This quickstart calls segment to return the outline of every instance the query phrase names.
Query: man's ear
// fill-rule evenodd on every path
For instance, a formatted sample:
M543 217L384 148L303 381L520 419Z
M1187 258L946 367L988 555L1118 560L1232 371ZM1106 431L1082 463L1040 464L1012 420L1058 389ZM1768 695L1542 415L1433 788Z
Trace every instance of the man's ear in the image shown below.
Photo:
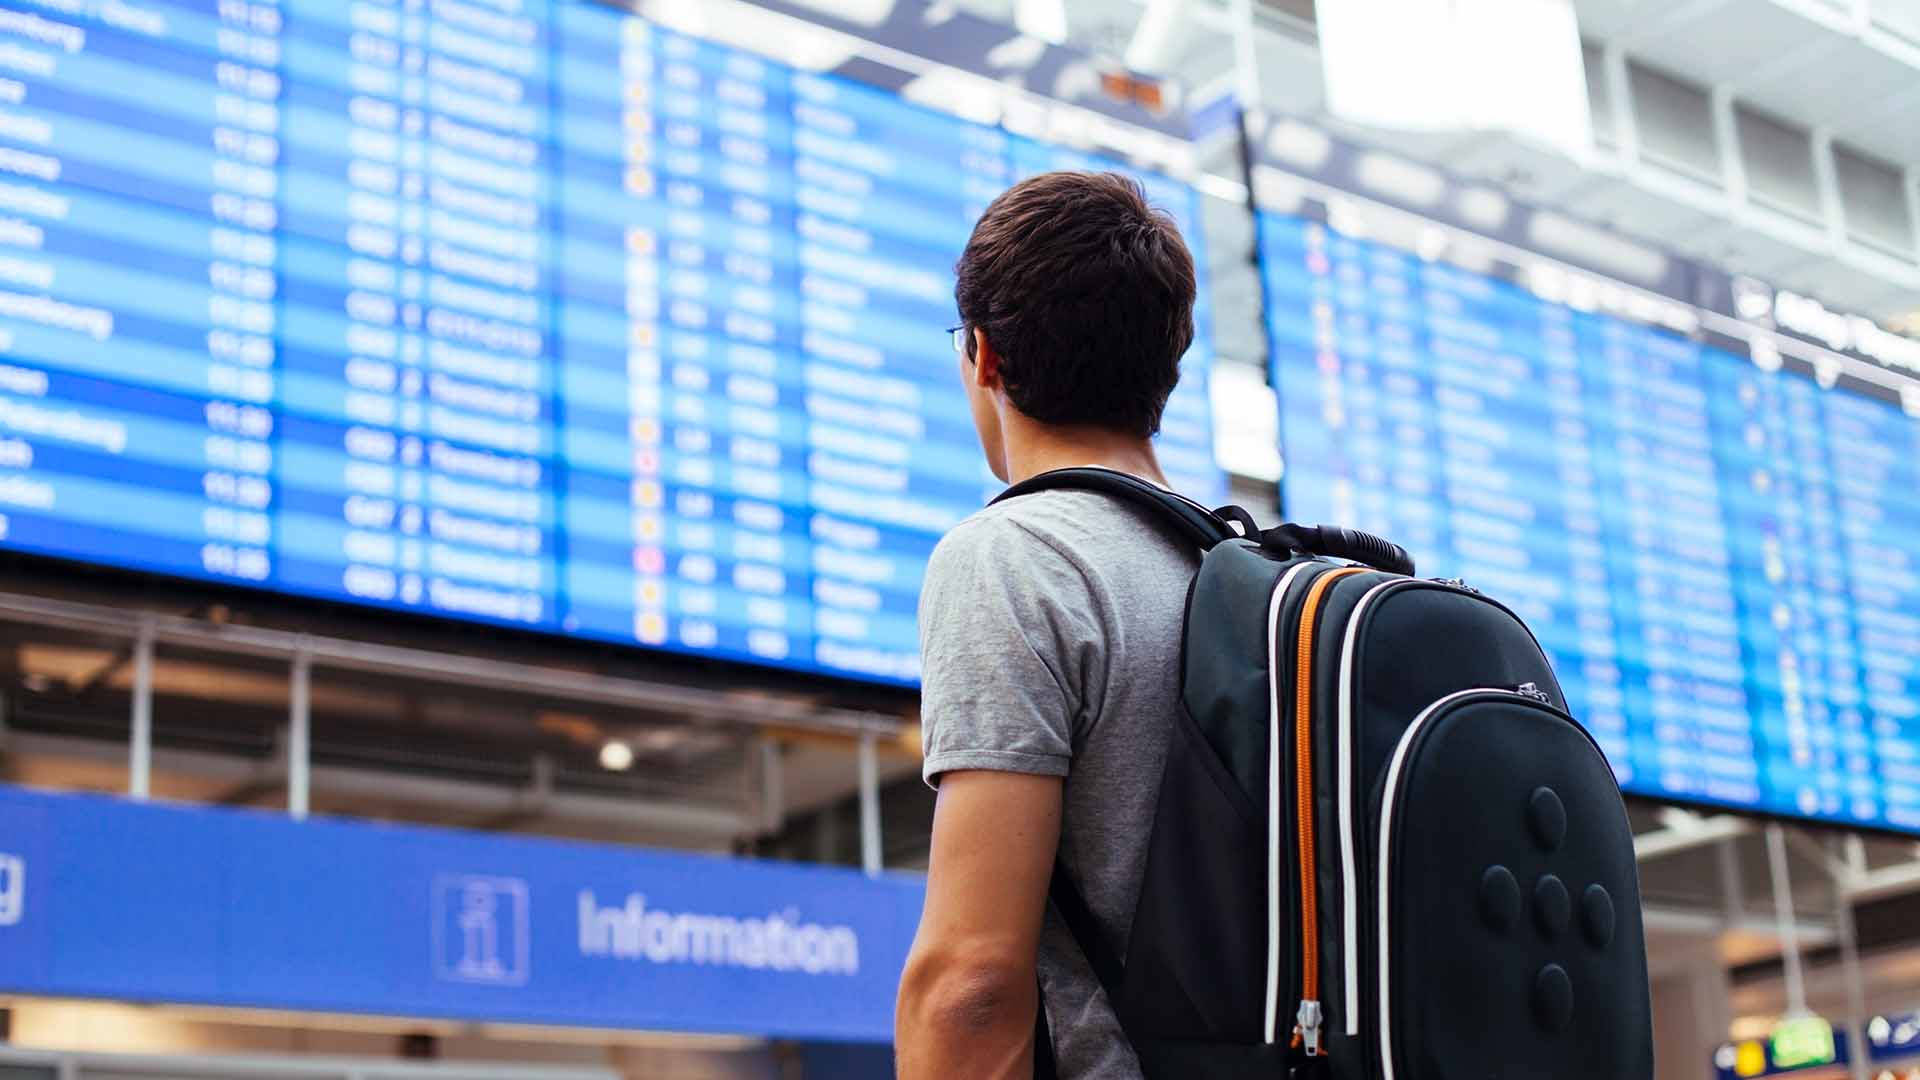
M976 327L971 330L974 336L972 362L972 379L978 387L984 390L997 390L1001 383L1002 359L994 349L982 329Z

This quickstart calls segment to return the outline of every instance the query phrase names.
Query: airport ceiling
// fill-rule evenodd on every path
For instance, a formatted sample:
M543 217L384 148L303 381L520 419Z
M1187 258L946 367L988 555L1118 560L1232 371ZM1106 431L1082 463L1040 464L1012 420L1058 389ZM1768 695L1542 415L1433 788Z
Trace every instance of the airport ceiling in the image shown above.
M1619 55L1663 90L1679 89L1678 114L1644 118L1642 128L1660 119L1691 129L1707 168L1689 175L1606 154L1582 168L1521 141L1471 131L1450 137L1347 128L1326 115L1312 0L949 0L954 6L1078 46L1182 83L1199 101L1235 88L1236 36L1252 25L1260 104L1268 110L1309 120L1421 162L1498 184L1531 203L1550 205L1703 260L1805 292L1920 334L1920 0L1573 0L1596 94L1596 128L1606 125L1604 58ZM1776 138L1744 140L1752 172L1754 153L1813 156L1784 165L1817 176L1824 144L1839 148L1840 189L1863 168L1887 179L1907 209L1894 246L1858 239L1826 207L1780 213L1745 194L1743 169L1717 150L1712 109L1725 100ZM1651 90L1634 107L1648 113ZM1688 114L1688 94L1699 106Z

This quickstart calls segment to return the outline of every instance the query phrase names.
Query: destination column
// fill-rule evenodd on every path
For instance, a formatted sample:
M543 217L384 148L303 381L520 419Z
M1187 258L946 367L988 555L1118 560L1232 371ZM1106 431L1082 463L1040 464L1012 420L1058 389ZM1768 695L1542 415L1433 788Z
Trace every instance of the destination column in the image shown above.
M1608 564L1627 700L1632 768L1649 786L1673 795L1740 805L1757 805L1762 794L1741 643L1729 537L1715 462L1701 345L1609 316L1581 313L1576 317L1595 453L1595 466L1606 509Z
M959 379L959 363L946 329L954 323L952 267L984 203L1006 183L1006 135L913 105L885 93L837 79L796 73L793 85L794 161L800 283L800 357L805 388L815 603L815 661L825 670L908 682L919 674L915 614L922 569L940 535L980 505L989 481Z
M546 7L544 0L482 5L465 0L288 1L289 143L283 265L287 271L287 367L281 474L288 496L281 514L285 577L291 587L461 616L535 625L553 623L557 545L550 465L553 427L547 236L549 209Z
M262 584L271 578L276 302L275 243L280 80L280 12L272 2L235 2L218 6L151 3L0 11L0 333L0 538L11 546L119 565Z

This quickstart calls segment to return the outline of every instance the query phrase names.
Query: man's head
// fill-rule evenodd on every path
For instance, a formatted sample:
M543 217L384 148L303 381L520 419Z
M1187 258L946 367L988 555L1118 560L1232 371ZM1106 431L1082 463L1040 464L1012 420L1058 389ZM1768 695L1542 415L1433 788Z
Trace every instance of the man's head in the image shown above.
M1178 362L1192 342L1196 278L1193 260L1170 216L1151 207L1137 182L1115 174L1056 172L1031 177L1001 194L983 213L957 266L956 301L967 336L961 368L984 447L997 475L1005 479L1004 432L1007 406L1035 424L1064 429L1090 429L1145 441L1157 432L1166 402L1178 379Z

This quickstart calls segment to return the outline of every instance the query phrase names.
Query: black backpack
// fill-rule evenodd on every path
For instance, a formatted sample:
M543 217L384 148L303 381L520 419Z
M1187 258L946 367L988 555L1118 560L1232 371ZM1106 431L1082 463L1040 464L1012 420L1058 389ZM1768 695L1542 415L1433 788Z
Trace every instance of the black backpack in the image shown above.
M1646 1080L1653 1076L1650 999L1633 840L1613 773L1594 740L1569 716L1551 666L1531 633L1510 610L1459 581L1420 580L1400 548L1353 530L1288 526L1261 532L1240 507L1211 510L1120 472L1068 468L1021 482L999 498L1063 488L1099 491L1136 504L1206 551L1187 598L1180 699L1126 955L1109 942L1057 862L1050 897L1089 961L1150 1080L1314 1077L1344 1080ZM1036 1045L1037 1076L1054 1075L1043 1008Z

